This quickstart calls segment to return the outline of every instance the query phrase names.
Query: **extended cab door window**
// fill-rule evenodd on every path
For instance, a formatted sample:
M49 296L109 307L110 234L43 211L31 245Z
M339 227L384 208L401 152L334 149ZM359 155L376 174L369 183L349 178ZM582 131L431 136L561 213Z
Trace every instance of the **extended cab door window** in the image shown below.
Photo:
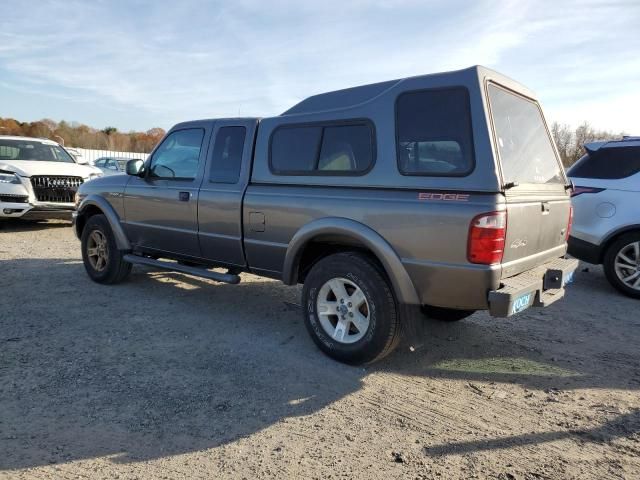
M210 172L209 177L210 182L217 183L236 184L239 179L242 163L242 158L246 134L246 128L241 126L220 127L216 136L212 155Z
M150 163L149 177L154 179L179 180L193 180L197 176L198 164L204 133L204 129L196 128L173 131L162 143L154 153Z

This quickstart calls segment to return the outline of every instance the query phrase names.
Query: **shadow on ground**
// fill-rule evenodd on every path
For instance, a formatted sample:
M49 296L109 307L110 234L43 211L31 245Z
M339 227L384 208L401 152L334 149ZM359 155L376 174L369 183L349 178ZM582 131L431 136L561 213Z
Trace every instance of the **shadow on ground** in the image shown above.
M431 456L437 456L455 454L459 455L490 450L507 449L556 441L571 438L578 441L596 443L610 443L620 438L629 438L640 434L640 410L634 410L630 413L619 415L599 427L584 429L574 429L559 431L527 434L489 440L479 440L457 443L450 443L429 447L425 447L424 452Z
M27 232L55 228L69 228L72 226L71 217L69 213L69 220L32 220L16 218L6 218L0 219L0 233Z
M0 469L12 469L111 455L114 462L132 462L207 449L242 438L286 419L316 412L361 388L363 377L373 371L387 371L407 376L512 382L535 388L640 388L633 375L611 375L596 361L579 363L582 356L603 353L597 337L587 336L577 344L573 336L553 345L546 343L544 323L532 338L519 338L519 320L494 321L484 317L454 324L427 324L422 347L415 352L402 351L368 369L350 367L333 362L318 351L309 338L297 307L299 290L270 281L250 281L236 286L215 284L179 274L136 268L129 282L116 286L100 286L89 281L80 261L60 259L21 259L0 261L0 291L5 292L0 323ZM545 442L556 433L511 439L512 444ZM552 362L548 356L559 350L577 362ZM461 451L481 450L486 447L472 443L455 446ZM637 423L637 412L619 421ZM494 448L504 448L503 440L498 440Z

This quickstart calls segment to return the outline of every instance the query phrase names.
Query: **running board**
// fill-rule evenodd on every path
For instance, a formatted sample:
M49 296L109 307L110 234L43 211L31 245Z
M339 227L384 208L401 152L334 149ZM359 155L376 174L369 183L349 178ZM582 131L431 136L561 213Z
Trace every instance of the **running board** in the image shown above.
M241 281L239 275L215 272L204 268L186 266L176 263L157 260L132 254L125 254L123 260L129 263L143 265L179 272L220 282L232 284L237 284Z

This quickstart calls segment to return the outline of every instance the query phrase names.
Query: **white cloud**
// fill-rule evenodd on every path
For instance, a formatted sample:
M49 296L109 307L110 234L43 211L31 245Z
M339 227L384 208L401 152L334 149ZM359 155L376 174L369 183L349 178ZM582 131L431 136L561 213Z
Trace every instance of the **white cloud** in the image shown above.
M578 123L583 119L606 128L640 131L640 121L628 112L627 100L637 100L640 63L636 61L640 40L635 28L640 18L640 9L636 1L620 6L574 2L429 2L398 0L391 2L340 1L306 2L262 2L246 0L215 5L210 2L73 2L51 1L39 9L18 3L13 14L17 21L5 24L0 35L0 71L8 73L3 85L16 89L33 88L128 110L133 117L143 112L165 125L188 118L233 115L276 115L306 96L323 91L400 77L479 64L491 66L525 83L538 92L550 112L563 121ZM82 119L82 111L69 112L69 117Z

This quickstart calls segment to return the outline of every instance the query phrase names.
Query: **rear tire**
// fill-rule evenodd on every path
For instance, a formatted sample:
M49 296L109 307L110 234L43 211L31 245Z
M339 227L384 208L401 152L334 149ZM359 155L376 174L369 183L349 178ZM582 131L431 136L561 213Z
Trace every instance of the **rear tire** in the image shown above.
M462 320L472 315L476 310L461 310L425 305L421 307L421 312L426 318L444 322L453 322Z
M634 298L640 298L640 232L633 232L623 235L612 243L606 250L603 263L605 275L612 286L624 294Z
M123 281L131 272L132 264L123 260L124 255L117 247L114 236L109 223L105 216L101 214L90 216L82 232L81 243L83 262L88 275L93 281L103 284L115 284Z
M314 265L305 280L302 296L304 308L303 312L305 324L316 345L326 354L336 360L350 364L372 363L389 354L398 344L402 334L401 323L393 291L388 281L371 259L365 255L352 252L345 252L327 256Z

